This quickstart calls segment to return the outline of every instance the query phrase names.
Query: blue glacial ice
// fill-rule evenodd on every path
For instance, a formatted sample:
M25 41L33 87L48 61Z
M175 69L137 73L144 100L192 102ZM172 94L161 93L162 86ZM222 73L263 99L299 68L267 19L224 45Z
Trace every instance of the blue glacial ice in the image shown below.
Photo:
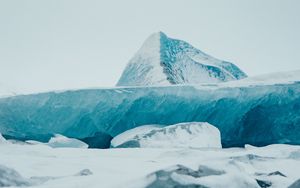
M207 122L217 127L221 133L223 147L238 146L249 144L258 146L276 143L300 144L300 82L263 85L265 84L252 84L232 86L228 82L224 85L183 85L159 87L121 87L106 89L91 89L55 92L18 96L0 99L0 132L7 138L16 138L22 140L32 139L47 142L53 134L59 134L83 140L98 134L115 136L125 131L139 126L152 124L169 125L185 122ZM107 142L111 140L106 138Z

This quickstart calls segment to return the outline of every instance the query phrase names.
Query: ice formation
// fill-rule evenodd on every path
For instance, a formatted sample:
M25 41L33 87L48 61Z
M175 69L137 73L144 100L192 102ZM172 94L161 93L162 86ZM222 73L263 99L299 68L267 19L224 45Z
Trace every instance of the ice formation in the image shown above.
M51 138L47 144L49 146L55 148L67 147L72 148L88 148L88 145L85 143L79 140L72 138L68 138L62 135L56 134L55 135L55 136Z
M203 148L199 149L189 148L132 148L94 149L90 150L78 148L52 148L41 145L0 144L0 186L22 186L47 188L54 187L83 187L96 188L103 187L107 188L122 187L134 188L155 187L165 188L174 187L215 187L230 188L253 187L259 188L264 187L284 188L286 187L297 188L299 185L300 151L300 146L284 145L271 145L266 147L236 148L225 149L213 148Z
M137 128L130 129L114 137L111 141L111 145L112 147L116 147L128 141L133 139L138 135L146 134L147 133L151 131L160 129L163 126L159 125L142 125L144 126L135 127Z
M15 170L11 168L9 168L0 164L0 187L22 186L28 186L30 185L29 181L24 178Z
M185 122L207 122L217 127L221 133L223 147L238 146L249 144L258 146L276 143L300 144L299 136L300 132L299 122L300 112L300 84L299 71L285 73L276 73L277 77L267 75L256 84L256 78L228 82L220 84L153 87L129 87L101 89L91 89L44 93L18 96L0 99L0 131L3 135L11 136L15 139L24 140L35 140L47 142L52 135L57 133L82 140L89 137L93 137L98 131L108 135L115 136L127 130L144 125L154 124L169 125Z
M0 144L5 144L9 142L3 137L1 133L0 134Z
M134 86L157 85L191 84L208 83L214 83L241 79L246 77L246 74L235 65L231 63L217 59L201 51L184 41L170 38L165 34L161 32L153 34L146 40L141 48L129 62L117 84L119 86Z
M119 147L123 148L130 147L155 148L221 148L221 139L219 130L215 127L207 123L197 122L190 122L188 123L181 123L173 125L163 127L159 128L158 126L141 126L137 128L126 131L117 136L113 139L111 143L112 147Z

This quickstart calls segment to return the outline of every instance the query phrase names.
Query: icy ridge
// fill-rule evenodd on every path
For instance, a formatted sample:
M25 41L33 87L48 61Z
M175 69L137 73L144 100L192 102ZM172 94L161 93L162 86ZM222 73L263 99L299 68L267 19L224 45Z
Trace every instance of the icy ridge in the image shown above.
M170 38L166 34L159 32L151 35L144 43L141 48L129 62L116 86L130 86L153 85L163 85L186 84L209 83L214 83L241 79L248 76L236 66L233 64L225 61L219 60L201 51L184 41Z

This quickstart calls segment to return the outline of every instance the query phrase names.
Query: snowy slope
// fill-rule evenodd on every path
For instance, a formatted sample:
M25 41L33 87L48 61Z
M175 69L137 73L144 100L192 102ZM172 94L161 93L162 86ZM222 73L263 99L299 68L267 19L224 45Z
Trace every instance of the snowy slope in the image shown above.
M182 41L183 40L172 39L168 37L162 32L158 32L151 35L144 43L140 49L129 62L117 84L119 86L131 86L162 85L185 84L212 83L241 79L246 77L246 74L233 64L225 61L219 60L195 48L186 42Z
M299 174L300 162L300 147L288 145L273 145L259 148L253 147L248 148L214 149L172 149L134 148L106 149L105 150L95 149L91 150L78 148L51 148L47 146L37 145L26 145L9 144L0 146L0 184L4 182L8 185L25 185L37 188L72 188L76 187L80 188L84 187L93 188L115 188L119 187L138 188L157 188L182 187L190 185L189 187L202 187L199 185L215 188L236 188L251 187L260 188L260 184L271 185L270 188L285 188L295 182L300 178Z
M111 141L112 147L118 147L122 148L131 147L154 148L221 148L221 139L219 130L213 126L208 123L198 122L190 122L186 123L181 123L173 125L161 127L145 126L141 126L137 128L129 130L117 136Z

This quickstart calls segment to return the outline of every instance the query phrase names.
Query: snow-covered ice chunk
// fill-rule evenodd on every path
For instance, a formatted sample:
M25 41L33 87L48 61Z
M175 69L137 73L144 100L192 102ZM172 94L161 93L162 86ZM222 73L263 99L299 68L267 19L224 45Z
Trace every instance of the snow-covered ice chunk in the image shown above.
M47 144L48 145L51 147L56 148L62 147L79 148L88 148L88 145L85 143L77 139L65 137L65 136L57 134L55 134L55 136L51 138Z
M0 165L0 187L4 187L19 186L28 186L30 185L29 181L24 178L15 170L11 168L5 167L7 166Z
M0 144L5 144L9 142L3 137L1 133L0 134Z
M71 177L71 176L33 176L29 178L24 178L24 177L20 175L20 173L15 170L11 168L9 168L0 164L0 187L6 187L17 186L15 187L33 186L40 185L47 182L51 180L56 180ZM84 169L74 175L73 176L88 176L93 174L91 170L87 169Z
M118 135L111 140L111 146L114 147L118 146L130 140L134 139L138 134L144 134L153 130L157 130L157 129L161 128L161 125L143 125L145 126L140 126L126 131Z
M190 122L188 123L181 123L160 128L156 126L151 126L147 125L145 128L144 126L127 131L115 137L112 141L112 147L131 147L168 148L168 147L175 148L201 148L205 147L214 148L221 148L221 138L219 130L213 126L208 123L200 122Z
M298 180L293 183L293 184L288 187L289 188L300 188L300 179L298 179Z
M253 188L259 188L259 186L255 180L251 178L246 174L243 173L239 174L234 173L230 171L228 172L221 170L216 169L201 165L199 167L197 170L191 169L183 165L176 165L165 169L159 170L155 172L148 175L147 178L151 180L149 184L144 187L149 188L154 188L158 187L162 188L185 187L197 187L201 188L216 187L224 188L229 187L238 188L242 187Z
M175 174L182 175L189 177L188 176L195 178L203 177L213 175L220 175L225 173L224 171L220 171L209 168L205 166L200 166L198 170L194 170L182 165L176 165L169 168L161 170L159 170L151 174L146 177L153 180L150 184L145 187L150 188L154 188L158 187L162 188L181 187L199 187L204 188L206 187L199 184L191 183L184 182L186 183L184 183L179 181L174 178Z
M79 172L74 175L76 176L88 176L93 174L91 170L89 169L84 169Z
M25 143L32 145L44 145L44 143L42 142L37 141L33 140L26 140Z

